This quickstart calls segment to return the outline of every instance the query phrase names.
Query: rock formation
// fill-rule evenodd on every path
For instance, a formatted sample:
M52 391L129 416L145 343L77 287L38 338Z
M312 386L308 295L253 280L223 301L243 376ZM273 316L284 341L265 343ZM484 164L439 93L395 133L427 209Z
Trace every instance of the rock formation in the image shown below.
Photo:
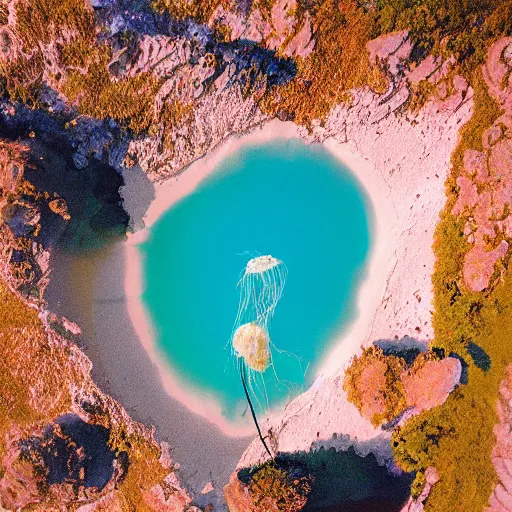
M403 414L407 412L407 418L424 411L443 404L455 387L459 384L461 375L461 363L458 359L451 357L440 359L431 353L418 353L413 363L408 363L399 351L384 354L382 350L373 346L365 350L361 356L355 358L345 373L344 387L348 394L348 399L357 406L362 416L376 426L383 423L396 424Z
M466 284L472 291L481 291L487 288L496 268L496 263L508 253L510 240L512 236L512 221L509 210L512 200L512 170L510 166L512 159L512 86L510 82L512 38L503 38L489 48L487 62L483 68L484 79L490 93L503 112L496 120L482 135L482 150L468 149L464 152L464 173L457 177L456 183L459 188L459 196L451 212L456 216L463 216L466 221L465 233L467 241L471 246L464 259L464 276Z
M494 433L496 437L496 443L492 455L493 462L499 482L496 486L489 500L489 506L484 510L487 512L507 512L512 510L512 439L511 435L512 417L512 366L508 365L506 374L500 385L500 399L498 405L499 422L494 429Z

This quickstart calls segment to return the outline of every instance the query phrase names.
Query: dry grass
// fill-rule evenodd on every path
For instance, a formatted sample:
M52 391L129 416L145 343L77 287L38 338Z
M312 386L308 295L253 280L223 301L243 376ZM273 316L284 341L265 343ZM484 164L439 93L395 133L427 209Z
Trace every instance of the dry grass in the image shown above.
M0 279L0 454L5 434L13 424L25 427L36 422L47 422L70 409L71 403L69 385L73 382L80 386L81 374L70 364L68 350L64 347L52 342L37 315L37 311L26 304L11 292L4 281Z
M374 413L370 419L374 426L390 421L405 409L405 398L403 386L400 377L406 366L404 359L391 355L385 356L380 348L372 346L363 351L360 357L355 357L345 374L344 387L347 393L348 400L355 404L359 411L383 409L383 413ZM376 382L376 378L379 374L382 378L382 383ZM366 382L369 375L373 376L371 383ZM368 374L373 366L377 372ZM376 384L373 389L370 384Z
M0 62L0 76L3 80L5 93L13 100L19 100L32 107L40 107L39 94L44 72L48 67L47 59L51 59L56 75L49 77L53 86L76 104L80 113L101 119L113 118L125 127L137 132L147 130L153 120L153 101L158 88L158 82L149 74L115 80L108 71L108 66L113 53L107 43L98 43L93 10L82 0L20 0L16 5L16 37L22 50L5 62Z
M323 119L334 105L343 101L348 90L366 85L371 73L366 44L371 37L372 29L371 17L353 1L326 0L311 8L316 43L314 52L304 59L297 59L297 76L287 85L275 88L261 103L263 110L271 115L282 110L292 115L297 123L307 125L314 119Z

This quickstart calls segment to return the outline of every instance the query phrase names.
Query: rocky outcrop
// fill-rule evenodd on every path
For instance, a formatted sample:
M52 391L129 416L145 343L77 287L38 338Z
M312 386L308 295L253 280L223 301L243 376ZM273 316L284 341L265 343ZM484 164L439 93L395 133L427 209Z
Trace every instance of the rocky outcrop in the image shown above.
M9 193L13 193L21 182L23 175L25 160L24 156L28 150L28 147L24 145L0 140L0 189L3 195Z
M376 63L385 62L390 74L396 77L401 67L404 68L404 62L410 55L413 46L409 38L408 30L404 30L384 35L367 43L367 49L369 53L369 57L370 61Z
M307 465L302 462L296 461L289 457L282 457L278 456L271 462L249 470L243 469L232 474L228 483L224 488L225 500L230 512L258 512L262 511L271 512L298 512L304 508L311 490L312 478L308 472Z
M471 246L464 259L463 273L465 282L471 291L481 291L487 288L496 269L496 263L508 254L510 241L512 240L512 217L510 217L510 207L512 203L512 169L510 165L512 158L512 83L510 78L512 69L512 38L502 38L489 49L487 62L483 67L484 79L490 93L503 112L492 125L484 131L481 142L482 150L467 148L463 156L463 173L457 177L456 183L459 188L459 195L452 211L455 216L462 216L467 221L464 232L467 241Z
M362 355L354 359L345 374L344 387L348 394L348 399L357 406L362 416L377 426L385 422L389 425L395 424L406 411L408 418L423 411L443 404L460 381L462 366L458 359L450 357L441 360L432 353L419 353L413 363L408 363L401 355L400 351L385 353L380 349L373 346L364 351Z
M495 426L494 431L496 438L496 442L492 454L492 460L499 482L496 486L489 500L489 505L484 512L508 512L512 511L512 438L511 434L512 426L512 365L509 365L506 370L506 374L500 385L500 395L498 405L498 409L499 423Z
M172 36L142 36L134 51L121 53L117 59L123 59L122 75L133 76L149 71L162 82L154 101L154 116L155 122L150 135L145 135L130 141L125 165L136 160L152 179L164 179L176 173L217 146L230 135L243 133L265 121L267 117L259 110L258 103L270 86L287 82L295 73L295 64L289 59L277 57L270 50L236 40L228 43L218 42L209 28L189 22Z
M466 255L464 259L463 275L466 285L473 291L482 291L487 287L494 272L496 263L508 253L509 244L503 239L496 248L492 250L487 250L484 244L480 245L475 245Z
M400 378L403 385L406 407L416 414L440 405L444 403L452 391L456 388L460 381L462 367L459 358L448 357L442 360L430 360L416 366L404 372Z
M244 39L264 44L268 49L279 50L284 56L306 58L313 51L315 44L313 36L313 29L310 16L307 11L300 20L296 15L298 6L296 0L279 0L273 3L269 14L263 9L257 7L251 10L250 14L246 16L232 7L228 10L221 4L215 11L209 21L211 27L220 27L223 33L226 29L231 40Z

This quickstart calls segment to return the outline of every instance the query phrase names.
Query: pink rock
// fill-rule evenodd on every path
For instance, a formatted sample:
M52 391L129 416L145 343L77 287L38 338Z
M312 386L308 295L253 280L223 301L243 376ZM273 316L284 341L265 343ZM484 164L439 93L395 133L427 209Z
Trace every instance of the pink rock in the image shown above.
M493 193L493 199L494 207L493 209L495 217L502 217L505 210L506 205L512 206L512 184L507 180L498 183Z
M512 216L510 215L504 220L503 224L503 228L507 237L512 237Z
M507 81L505 81L506 77L510 70L511 65L510 60L507 56L512 43L512 37L504 37L495 42L488 50L487 61L482 68L484 79L492 96L506 109L508 113L512 113L511 77L509 76Z
M398 72L398 67L401 62L409 57L412 48L412 44L408 37L408 30L401 31L387 34L368 42L366 46L369 52L369 58L372 63L376 63L380 60L386 60L388 65L389 72L394 75Z
M487 251L483 245L479 244L475 245L465 256L464 261L463 273L465 282L469 289L473 291L481 291L486 288L493 273L496 262L508 252L508 243L503 240L495 250Z
M269 22L264 19L259 9L254 9L251 13L248 19L248 28L246 34L247 39L254 41L259 42L266 39L271 32L272 28Z
M124 502L117 491L112 491L101 498L95 502L80 506L77 510L77 512L115 512L121 510Z
M63 327L72 334L76 336L80 335L82 332L80 327L75 323L65 317L61 317Z
M472 149L467 149L464 154L464 167L468 174L475 177L476 181L481 182L485 182L488 178L488 174L486 154Z
M459 195L457 201L452 210L453 215L457 216L461 214L463 210L467 207L471 207L475 205L478 199L478 194L476 186L471 179L465 176L459 176L456 181L459 188Z
M447 76L453 67L455 63L455 58L452 56L442 62L442 64L433 72L429 78L429 82L436 84L437 83Z
M277 39L282 43L288 34L292 33L295 28L297 21L294 15L289 15L297 8L297 4L296 0L278 0L273 3L271 12L272 22Z
M437 87L437 96L441 99L443 100L447 98L448 94L448 90L446 82L441 82Z
M492 148L489 159L489 168L494 179L497 180L509 179L512 174L511 164L512 162L512 140L508 139L503 139Z
M421 81L429 78L434 72L441 64L442 60L440 57L435 57L432 55L430 55L422 61L418 66L411 71L409 71L406 75L408 79L411 84L416 84Z
M299 57L306 58L313 50L315 45L315 41L312 37L311 19L308 12L306 12L303 25L296 35L292 39L286 47L283 53L289 57Z
M414 407L416 413L427 410L442 404L460 381L461 371L461 364L459 360L455 358L449 357L439 361L428 361L419 369L413 373L409 370L404 373L401 378L404 389L407 405Z
M385 59L397 51L406 40L408 36L408 31L406 30L386 34L368 42L366 46L370 55L370 59L373 63L379 59Z
M482 137L483 145L485 149L489 149L492 146L497 143L500 138L503 134L503 130L500 124L495 123L485 131Z
M167 487L165 489L160 485L158 484L148 490L146 490L142 493L145 504L152 510L156 512L185 512L192 499L181 489L175 489Z
M453 78L452 82L455 89L460 92L466 91L469 85L466 79L463 77L459 75L455 75Z
M483 240L484 235L492 239L496 237L495 228L495 221L490 220L494 215L494 208L492 202L492 192L488 190L478 195L477 204L473 212L474 218L477 225L477 230L476 235L479 240Z
M512 460L506 458L500 457L494 457L493 462L496 473L502 484L507 493L512 495L512 475L510 469L511 464L512 466Z
M215 10L208 22L210 27L214 27L218 25L229 27L231 40L236 40L243 37L245 30L246 32L245 20L242 15L225 8L223 5L219 5Z

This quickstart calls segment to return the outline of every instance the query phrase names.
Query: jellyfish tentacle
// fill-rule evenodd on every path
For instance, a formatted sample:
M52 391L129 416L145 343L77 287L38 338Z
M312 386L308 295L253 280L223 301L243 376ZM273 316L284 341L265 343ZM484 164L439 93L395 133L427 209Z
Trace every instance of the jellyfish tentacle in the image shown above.
M250 398L245 379L245 366L241 360L239 365L240 371L240 375L244 390L250 409L259 437L266 451L272 460L273 456L268 447L263 437L258 423L256 414L253 407L252 402Z

